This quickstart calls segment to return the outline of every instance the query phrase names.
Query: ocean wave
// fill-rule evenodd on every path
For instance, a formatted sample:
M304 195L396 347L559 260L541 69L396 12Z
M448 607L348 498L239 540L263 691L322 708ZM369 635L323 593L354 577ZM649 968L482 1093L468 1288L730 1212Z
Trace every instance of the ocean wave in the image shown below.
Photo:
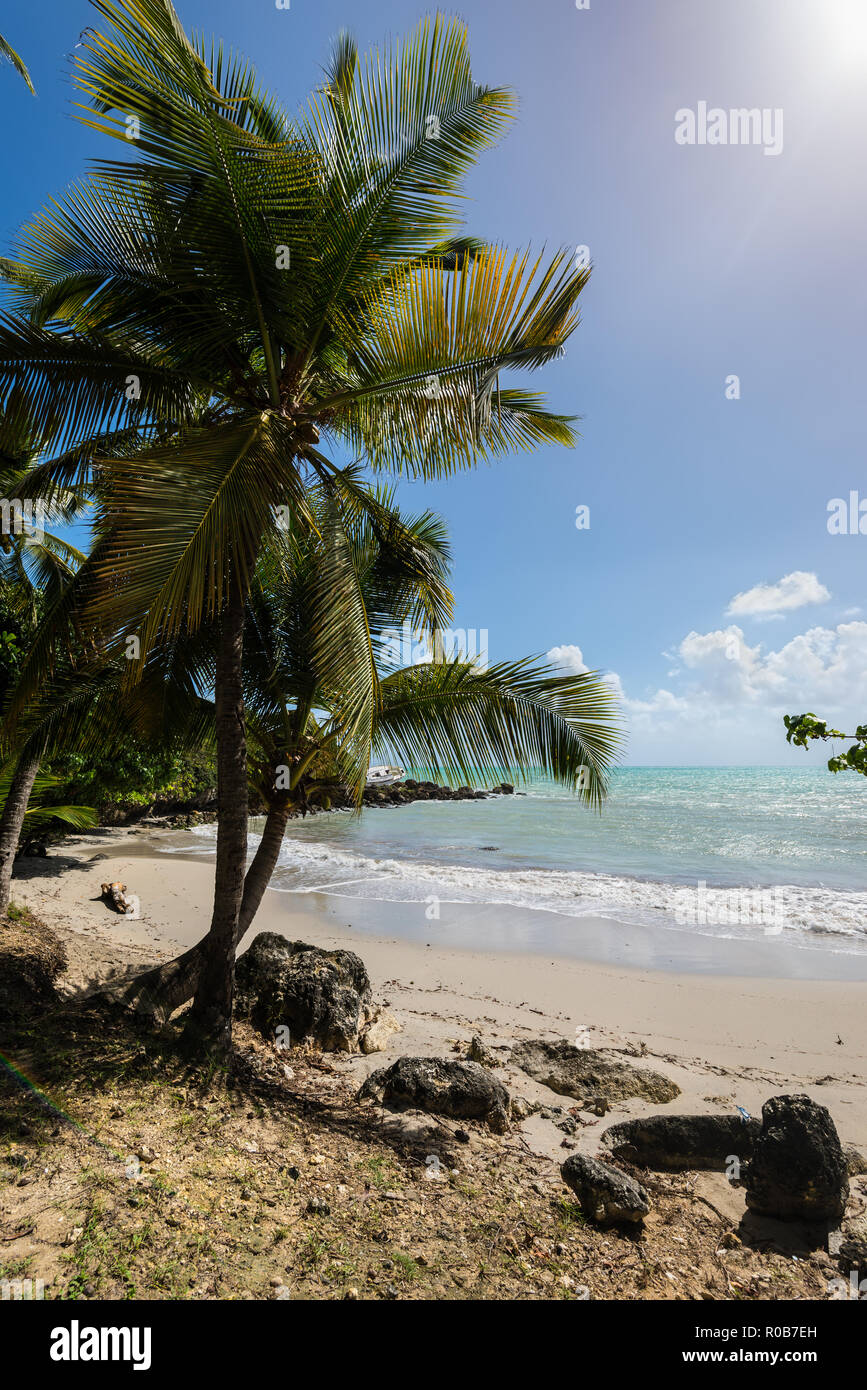
M335 896L394 902L424 902L436 898L443 902L500 905L555 913L572 918L603 916L620 922L684 927L702 934L744 937L766 936L847 938L852 946L867 942L867 892L815 886L753 884L714 886L698 881L672 881L599 873L538 868L506 869L356 853L325 841L285 839L270 886L275 891L305 895L321 892ZM191 832L208 843L202 851L212 854L216 828L202 825ZM259 835L249 834L250 854L258 847Z

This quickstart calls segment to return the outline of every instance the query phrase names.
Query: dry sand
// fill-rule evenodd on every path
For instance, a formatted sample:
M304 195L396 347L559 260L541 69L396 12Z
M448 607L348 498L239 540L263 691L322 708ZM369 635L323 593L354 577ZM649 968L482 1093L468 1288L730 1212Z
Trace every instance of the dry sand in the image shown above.
M361 1076L403 1054L445 1054L477 1033L495 1050L523 1037L576 1038L576 1029L588 1029L590 1045L617 1049L674 1078L683 1094L666 1108L678 1113L731 1112L736 1104L757 1115L768 1095L803 1091L831 1109L843 1141L867 1147L867 1042L864 1023L866 983L858 979L750 978L733 974L730 952L717 973L680 972L521 951L475 951L437 944L438 922L426 922L417 941L370 931L372 912L388 927L397 906L267 892L253 931L270 930L325 947L353 949L365 959L377 998L387 1001L403 1027L382 1055L344 1058L340 1066ZM71 840L45 860L29 860L18 867L12 895L61 933L71 948L70 985L77 986L115 970L168 958L200 937L208 927L213 880L213 858L161 853L160 845L179 845L179 836L108 829ZM141 920L119 917L99 900L101 882L121 879L141 901ZM522 1128L535 1152L562 1159L563 1134L551 1121L531 1115ZM576 1138L579 1147L592 1151L610 1120L648 1112L647 1102L633 1100L617 1105L608 1117L588 1123ZM506 1079L514 1093L569 1108L571 1100L554 1095L506 1064ZM617 925L593 922L591 932L611 936ZM831 973L846 971L846 957L838 958Z

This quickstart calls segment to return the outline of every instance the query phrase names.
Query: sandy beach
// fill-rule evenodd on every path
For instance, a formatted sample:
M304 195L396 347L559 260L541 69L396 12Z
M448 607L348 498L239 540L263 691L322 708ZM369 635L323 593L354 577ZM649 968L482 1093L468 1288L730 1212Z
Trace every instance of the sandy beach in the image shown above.
M680 943L671 932L653 935L595 920L581 922L587 960L572 953L554 957L525 949L463 949L455 943L467 913L443 904L441 920L427 920L423 904L366 903L319 894L299 895L268 891L251 932L276 931L320 946L356 950L367 966L377 999L387 1002L402 1025L383 1054L340 1058L337 1065L359 1076L403 1054L444 1054L478 1034L495 1050L529 1037L575 1039L577 1029L589 1030L590 1044L638 1056L676 1081L682 1094L666 1108L672 1113L731 1112L736 1104L757 1115L769 1095L803 1091L831 1109L844 1142L867 1146L867 1040L864 1027L864 960L807 950L774 956L775 945L764 943L746 956L741 942ZM72 837L47 859L21 861L12 894L64 937L71 956L66 988L78 990L94 979L170 957L205 934L210 914L214 860L182 852L183 840L169 833L119 829ZM141 900L141 919L119 918L100 899L100 883L121 878ZM562 1135L551 1123L532 1114L522 1125L528 1144L538 1153L561 1157ZM636 1098L616 1105L609 1117L581 1128L578 1147L592 1151L610 1120L646 1113L653 1107ZM507 1083L516 1094L552 1103L554 1094L506 1065ZM509 911L488 908L504 942L523 940L520 919L509 925ZM476 940L485 923L474 922Z

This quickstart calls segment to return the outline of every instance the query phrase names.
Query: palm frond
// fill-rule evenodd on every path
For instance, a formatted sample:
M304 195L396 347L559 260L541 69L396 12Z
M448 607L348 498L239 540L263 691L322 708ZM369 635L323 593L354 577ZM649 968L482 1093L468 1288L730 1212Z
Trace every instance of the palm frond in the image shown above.
M533 658L483 669L462 659L407 668L383 679L374 737L376 753L400 758L404 763L439 779L489 785L507 773L525 781L542 774L580 792L588 803L599 808L606 794L609 771L622 745L616 694L596 672L565 676Z
M22 59L6 40L0 34L0 56L4 57L9 60L16 71L23 78L32 94L35 95L35 90L29 72Z

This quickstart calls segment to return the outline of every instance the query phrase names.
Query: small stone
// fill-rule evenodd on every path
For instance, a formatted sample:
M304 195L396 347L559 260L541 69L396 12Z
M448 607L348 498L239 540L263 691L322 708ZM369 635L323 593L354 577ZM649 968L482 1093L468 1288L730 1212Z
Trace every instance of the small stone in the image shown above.
M651 1209L648 1194L642 1186L617 1169L585 1155L576 1153L571 1155L561 1166L561 1175L569 1187L574 1191L585 1214L599 1225L641 1222Z

